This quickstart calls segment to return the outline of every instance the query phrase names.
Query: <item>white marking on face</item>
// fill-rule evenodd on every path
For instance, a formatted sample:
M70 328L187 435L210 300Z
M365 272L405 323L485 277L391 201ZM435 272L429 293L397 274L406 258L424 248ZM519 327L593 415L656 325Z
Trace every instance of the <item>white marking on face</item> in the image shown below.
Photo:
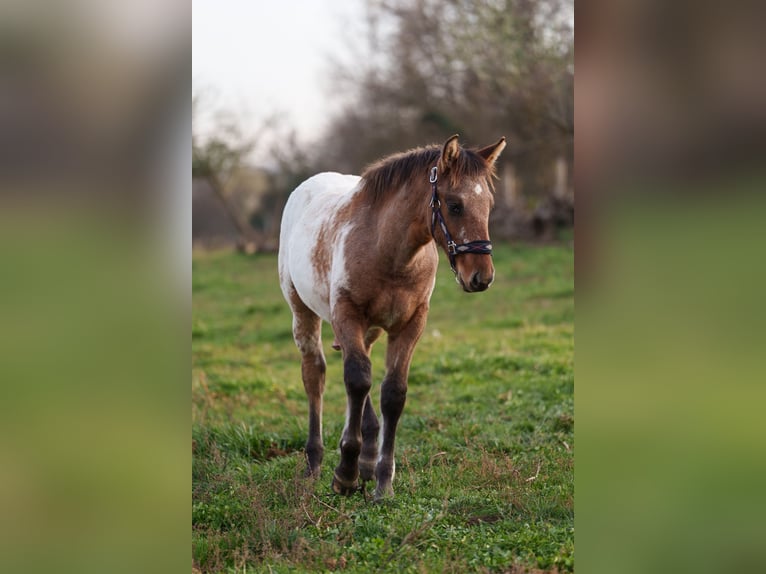
M458 238L465 242L466 240L466 232L465 227L461 227L458 233Z
M477 196L482 194L483 193L483 189L481 185L482 184L477 183L474 188L473 190L474 192Z

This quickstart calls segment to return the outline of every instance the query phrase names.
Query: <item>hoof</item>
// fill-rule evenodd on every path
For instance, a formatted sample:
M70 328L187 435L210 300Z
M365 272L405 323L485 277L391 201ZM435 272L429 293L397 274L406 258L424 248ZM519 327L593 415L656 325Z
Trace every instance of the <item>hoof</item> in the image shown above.
M334 493L346 496L350 496L359 490L358 481L354 480L354 481L350 483L340 480L337 475L333 475L332 488Z

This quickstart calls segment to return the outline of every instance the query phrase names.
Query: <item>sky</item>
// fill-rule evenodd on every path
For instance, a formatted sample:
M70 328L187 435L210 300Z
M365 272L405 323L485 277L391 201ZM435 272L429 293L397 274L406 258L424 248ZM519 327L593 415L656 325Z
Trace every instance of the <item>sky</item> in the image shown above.
M284 123L295 128L301 140L310 140L320 132L332 107L328 74L331 70L330 57L347 58L358 36L362 21L363 9L361 0L250 0L193 0L193 44L192 79L194 92L202 96L201 132L209 131L212 121L209 116L213 110L224 110L235 115L244 133L257 129L265 118L275 113L282 115Z

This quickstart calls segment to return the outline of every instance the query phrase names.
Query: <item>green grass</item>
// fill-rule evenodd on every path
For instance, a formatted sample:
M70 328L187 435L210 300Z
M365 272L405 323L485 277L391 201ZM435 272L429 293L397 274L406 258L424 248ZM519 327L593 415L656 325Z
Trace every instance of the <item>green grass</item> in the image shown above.
M407 403L397 436L396 497L382 504L371 504L361 493L347 499L329 493L332 470L339 460L337 446L344 422L345 400L340 353L331 350L332 333L325 325L324 346L328 361L324 424L325 456L323 476L315 483L301 478L304 467L302 450L307 434L307 405L300 377L300 356L291 339L291 316L278 287L275 255L249 257L231 253L195 253L193 261L192 392L193 455L192 548L194 567L203 572L273 572L328 571L360 572L568 572L574 570L573 483L574 459L574 355L573 252L567 246L497 246L495 252L496 282L487 293L466 295L455 283L444 259L441 263L427 328L416 350L410 374ZM373 348L373 396L377 399L385 349L384 338Z

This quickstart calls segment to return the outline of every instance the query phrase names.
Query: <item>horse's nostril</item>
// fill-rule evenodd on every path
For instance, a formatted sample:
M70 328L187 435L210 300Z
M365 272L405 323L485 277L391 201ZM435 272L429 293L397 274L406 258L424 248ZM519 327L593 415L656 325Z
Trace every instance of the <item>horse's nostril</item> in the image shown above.
M483 291L487 289L491 283L493 279L493 274L489 276L489 280L487 280L483 277L481 273L477 271L472 274L467 287L466 290L470 290L472 292L476 292Z

